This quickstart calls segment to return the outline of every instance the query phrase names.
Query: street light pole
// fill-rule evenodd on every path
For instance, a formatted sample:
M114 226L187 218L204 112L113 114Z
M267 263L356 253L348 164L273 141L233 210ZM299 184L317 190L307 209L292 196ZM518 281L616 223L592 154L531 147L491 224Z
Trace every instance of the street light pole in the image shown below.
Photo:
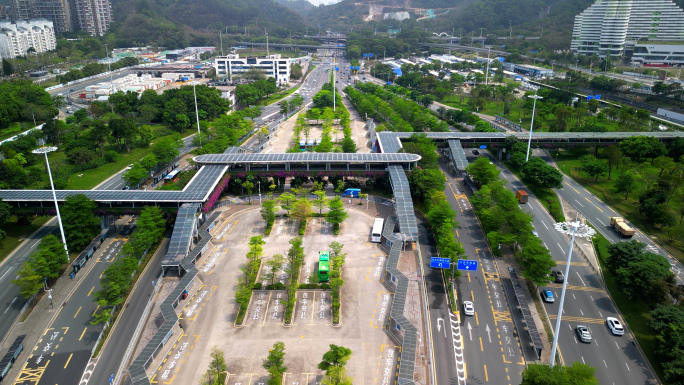
M533 128L534 118L536 106L536 103L537 99L541 99L544 97L538 96L535 92L535 95L527 96L534 99L533 106L532 116L530 129L529 132L528 146L527 148L526 163L529 159L530 149L531 144L531 140Z
M110 95L114 93L113 80L113 78L111 70L111 64L110 59L108 53L108 44L104 44L105 46L107 59L108 69L110 76Z
M50 167L48 158L47 154L50 152L56 151L58 147L48 146L43 146L44 142L40 138L39 143L40 147L32 151L32 153L37 154L44 154L49 175L49 179L51 184L51 188L57 216L63 245L64 245L64 250L68 258L68 249L63 228L61 217L58 204Z
M259 197L260 205L262 205L262 201L260 189L260 180L258 181L258 185Z
M198 108L196 96L196 92L195 88L197 81L193 82L193 90L195 106L198 135L200 146L200 148L202 148L201 139L200 126L198 114Z
M553 367L555 362L555 356L557 349L557 344L560 331L561 320L563 311L563 307L567 285L567 279L569 275L569 270L571 263L572 250L574 242L576 236L583 237L590 237L595 234L595 230L586 225L581 225L578 220L574 222L561 222L555 224L555 228L560 232L571 235L571 239L569 249L565 270L565 277L563 281L559 310L556 322L549 367Z

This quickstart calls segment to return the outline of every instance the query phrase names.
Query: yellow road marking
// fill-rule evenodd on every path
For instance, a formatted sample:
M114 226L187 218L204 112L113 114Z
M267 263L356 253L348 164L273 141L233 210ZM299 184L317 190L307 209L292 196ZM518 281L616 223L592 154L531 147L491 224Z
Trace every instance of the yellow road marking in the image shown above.
M94 289L94 285L89 292L87 296L90 296Z
M71 358L72 358L73 354L70 354L69 358L67 360L66 364L64 365L64 369L66 369L69 363Z
M79 341L82 339L87 329L87 327L85 327L79 339Z
M567 316L563 316L561 321L576 322L601 324L605 323L605 319L600 319L583 317ZM551 319L557 319L557 315L554 315L550 314L549 317Z
M567 289L570 290L586 291L597 292L604 292L604 290L599 288L590 287L582 286L567 285ZM563 288L561 284L549 284L548 286L552 288L559 289Z
M488 376L487 369L486 365L484 365L484 369L486 381L488 382Z
M79 308L75 314L73 318L77 318L76 317L80 311L82 307L79 307Z

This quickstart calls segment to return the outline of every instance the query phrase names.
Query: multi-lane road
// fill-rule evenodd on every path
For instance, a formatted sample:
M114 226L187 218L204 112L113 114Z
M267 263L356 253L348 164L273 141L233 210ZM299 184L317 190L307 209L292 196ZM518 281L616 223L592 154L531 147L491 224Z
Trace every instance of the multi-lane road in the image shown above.
M571 261L570 274L566 279L568 283L559 338L559 347L561 362L568 365L576 361L589 364L597 369L596 376L600 384L646 384L655 383L655 377L648 365L646 359L633 343L634 337L630 332L623 337L615 337L609 331L606 325L606 317L620 317L601 282L601 278L594 272L583 258L574 251ZM534 196L530 195L528 203L519 206L534 216L533 224L540 238L558 265L555 269L564 270L569 249L569 238L556 230L554 226L555 221ZM512 173L498 162L492 155L482 153L502 170L501 176L511 190L525 189L524 184ZM587 326L592 334L592 340L590 344L579 342L574 331L578 324ZM560 303L544 303L546 311L554 326ZM551 289L556 299L560 298L561 284L550 283L543 289ZM477 157L467 150L466 154L469 162L473 162ZM567 192L565 188L558 191ZM594 198L595 203L601 202Z
M118 260L121 249L134 229L135 222L132 218L123 228L100 248L94 258L88 262L90 266L80 272L86 274L76 288L63 304L35 347L27 348L30 354L25 365L20 372L14 383L30 385L61 383L65 384L78 382L78 377L83 373L102 330L102 324L91 325L92 317L100 308L93 299L93 293L100 289L100 278L104 271L114 262Z

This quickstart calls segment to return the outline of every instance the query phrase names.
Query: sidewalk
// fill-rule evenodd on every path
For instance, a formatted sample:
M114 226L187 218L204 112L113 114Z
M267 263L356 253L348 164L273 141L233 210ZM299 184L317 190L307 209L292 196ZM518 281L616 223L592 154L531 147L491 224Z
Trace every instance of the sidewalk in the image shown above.
M15 379L20 373L36 345L57 316L63 307L78 287L83 279L87 276L95 265L97 260L107 248L103 246L112 242L116 236L110 236L108 240L102 245L82 270L78 273L74 279L70 279L71 267L67 268L52 287L52 301L45 294L35 306L26 319L17 323L7 336L7 349L18 335L27 334L23 344L24 350L8 373L5 378ZM128 217L124 217L114 222L122 228L128 221ZM2 350L0 354L4 356L7 350Z

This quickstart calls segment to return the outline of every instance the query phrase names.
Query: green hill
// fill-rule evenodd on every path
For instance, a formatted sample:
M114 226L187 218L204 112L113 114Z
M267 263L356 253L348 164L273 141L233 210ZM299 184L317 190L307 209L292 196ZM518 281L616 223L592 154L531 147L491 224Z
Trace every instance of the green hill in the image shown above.
M295 11L304 17L315 7L313 4L306 0L275 0L277 3L287 7Z
M255 32L265 29L278 29L300 27L306 23L298 13L271 0L119 0L112 0L115 23L111 26L113 34L110 39L115 39L118 46L153 45L175 48L191 45L217 45L219 29L231 33L243 32L244 26Z

